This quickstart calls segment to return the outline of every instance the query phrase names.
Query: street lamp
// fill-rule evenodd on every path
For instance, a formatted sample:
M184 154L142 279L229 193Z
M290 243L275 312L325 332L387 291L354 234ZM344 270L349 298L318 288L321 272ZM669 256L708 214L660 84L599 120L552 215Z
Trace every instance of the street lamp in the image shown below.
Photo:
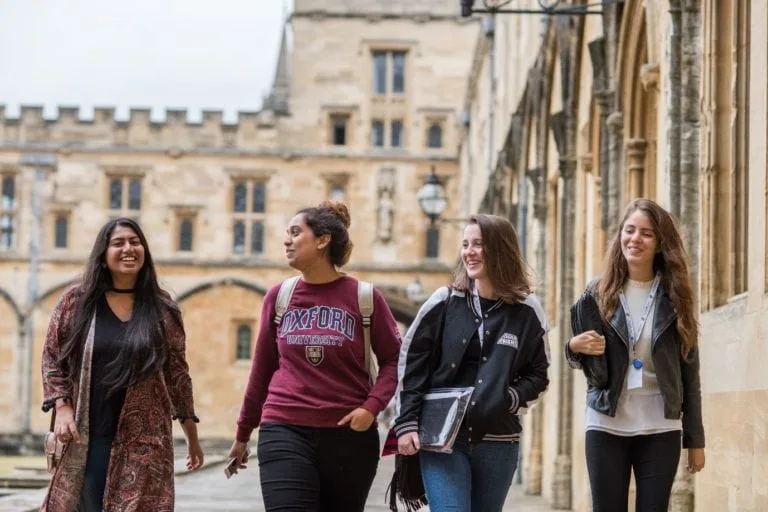
M437 222L447 206L448 201L445 190L436 174L434 165L433 165L424 185L419 191L417 195L417 199L422 210L430 220L430 224L427 231L426 258L437 258L439 254L439 231Z
M424 186L418 191L417 199L422 210L428 217L432 225L434 225L446 208L448 202L446 192L439 178L436 174L434 165L432 166L430 173L427 177Z

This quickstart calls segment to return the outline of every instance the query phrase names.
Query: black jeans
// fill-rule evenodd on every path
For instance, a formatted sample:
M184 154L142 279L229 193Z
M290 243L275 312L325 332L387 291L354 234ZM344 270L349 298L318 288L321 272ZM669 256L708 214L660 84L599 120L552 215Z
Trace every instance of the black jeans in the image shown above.
M636 512L666 512L681 452L681 431L674 431L650 435L641 435L625 437L589 429L586 434L586 459L591 489L594 512L626 512L628 508L628 497L631 471L634 471L636 486Z
M370 488L376 473L379 459L379 439L375 421L373 426L366 432L357 432L347 428L316 428L279 424L261 424L259 432L257 453L264 504L267 512L280 511L303 512L363 512Z

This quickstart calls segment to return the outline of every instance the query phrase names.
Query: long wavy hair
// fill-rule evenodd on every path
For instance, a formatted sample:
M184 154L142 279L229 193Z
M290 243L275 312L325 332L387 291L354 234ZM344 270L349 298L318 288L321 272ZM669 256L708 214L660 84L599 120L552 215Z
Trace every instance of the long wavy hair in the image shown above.
M686 253L679 230L673 216L658 204L648 199L635 199L628 205L621 223L608 248L603 265L604 271L598 283L598 302L601 314L607 322L618 308L619 292L629 277L629 268L621 248L621 236L625 223L631 214L639 210L645 214L650 221L657 239L657 252L653 261L653 270L661 275L661 285L671 299L677 315L676 327L681 346L682 357L687 357L691 350L696 346L698 337L698 326L695 315L695 299L688 266Z
M510 221L501 216L482 214L477 214L469 217L467 225L475 224L479 226L481 234L483 247L483 262L488 278L492 284L495 291L504 302L511 303L522 302L531 292L531 286L526 264L519 246L516 230ZM452 288L466 292L472 290L472 280L469 276L460 257L454 271Z
M146 237L138 224L130 218L117 218L110 221L103 226L97 236L82 276L75 311L72 316L62 348L60 360L74 381L78 380L84 346L90 324L99 302L106 292L113 287L112 276L106 265L106 254L112 234L118 226L127 227L136 233L144 249L144 263L138 273L135 288L132 317L128 322L118 355L107 367L105 380L108 396L119 390L136 384L162 369L167 357L167 340L163 324L163 310L169 308L174 316L178 315L178 310L170 300L170 296L160 288Z

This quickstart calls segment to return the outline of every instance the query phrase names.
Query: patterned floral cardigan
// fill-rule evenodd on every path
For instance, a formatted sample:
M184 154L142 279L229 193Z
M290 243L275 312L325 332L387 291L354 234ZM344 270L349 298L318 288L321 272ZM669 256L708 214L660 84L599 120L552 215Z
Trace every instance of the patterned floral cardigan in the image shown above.
M127 389L126 395L112 447L105 492L103 511L108 512L172 512L174 508L174 462L172 428L172 419L199 421L194 412L192 386L185 354L185 334L179 308L168 296L163 314L164 326L169 345L168 362L162 371ZM60 298L51 316L42 357L42 376L44 396L43 411L51 410L58 398L70 398L74 407L80 443L69 442L61 463L53 476L41 512L76 512L83 484L88 447L91 364L95 327L95 315L91 322L84 347L79 382L72 382L58 361L61 347L66 338L68 326L82 294L78 286L67 289Z

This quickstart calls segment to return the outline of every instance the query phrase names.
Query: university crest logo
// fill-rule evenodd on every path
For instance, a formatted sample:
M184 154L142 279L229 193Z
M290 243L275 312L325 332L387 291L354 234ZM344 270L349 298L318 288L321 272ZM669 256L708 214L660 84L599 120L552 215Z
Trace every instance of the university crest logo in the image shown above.
M313 366L317 366L323 361L324 357L324 346L305 346L305 352L306 358Z

